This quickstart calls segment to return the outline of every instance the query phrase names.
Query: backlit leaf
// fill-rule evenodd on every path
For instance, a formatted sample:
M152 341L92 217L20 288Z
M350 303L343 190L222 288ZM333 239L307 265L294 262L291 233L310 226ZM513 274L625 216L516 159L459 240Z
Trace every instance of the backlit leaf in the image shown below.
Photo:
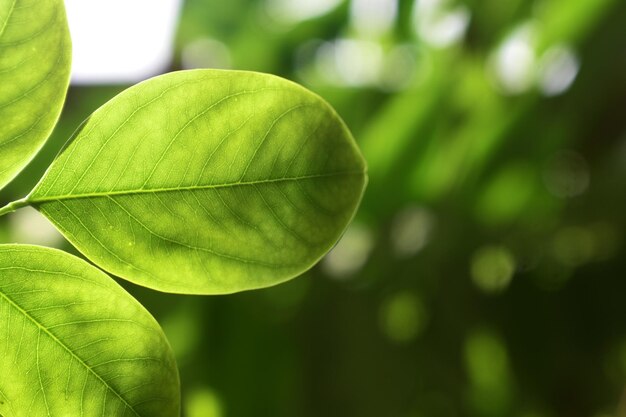
M330 106L319 97L293 83L274 76L248 72L197 70L165 74L130 88L96 111L83 125L26 201L44 213L81 252L104 269L137 283L163 291L208 294L233 292L272 285L296 276L312 266L332 247L354 215L366 182L365 163L349 131Z
M140 304L104 273L74 256L56 250L24 245L0 245L0 411L0 415L7 417L29 417L36 416L179 417L179 389L178 374L171 350L158 324Z

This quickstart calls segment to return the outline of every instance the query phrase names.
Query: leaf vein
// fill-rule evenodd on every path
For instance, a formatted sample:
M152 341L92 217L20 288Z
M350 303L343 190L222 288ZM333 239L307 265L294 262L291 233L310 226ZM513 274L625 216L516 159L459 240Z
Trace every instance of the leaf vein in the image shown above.
M77 199L104 198L109 197L130 195L190 191L208 190L213 189L256 185L285 182L294 182L340 176L361 175L365 172L362 170L348 170L335 172L288 177L274 178L240 182L235 182L218 184L198 185L179 187L164 188L138 189L98 192L79 193L75 194L40 196L27 197L27 202L32 205L42 204L48 202L63 201Z

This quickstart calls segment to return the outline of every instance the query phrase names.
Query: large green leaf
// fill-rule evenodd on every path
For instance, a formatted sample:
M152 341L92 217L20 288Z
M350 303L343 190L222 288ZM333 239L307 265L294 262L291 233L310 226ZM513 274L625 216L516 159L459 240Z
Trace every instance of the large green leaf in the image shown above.
M71 58L71 44L64 6L62 0L0 0L0 188L4 187L26 166L39 150L49 136L57 120L62 108L69 81Z
M312 266L334 244L352 218L360 200L366 180L365 163L348 129L326 102L300 86L275 76L248 72L197 70L165 74L130 88L96 111L82 126L26 201L46 215L81 252L104 269L137 283L163 291L207 294L226 293L272 285L296 276Z
M80 259L60 251L32 246L16 245L0 245L0 415L7 417L60 416L108 416L177 417L179 413L179 386L177 369L169 346L158 324L143 307L109 277Z

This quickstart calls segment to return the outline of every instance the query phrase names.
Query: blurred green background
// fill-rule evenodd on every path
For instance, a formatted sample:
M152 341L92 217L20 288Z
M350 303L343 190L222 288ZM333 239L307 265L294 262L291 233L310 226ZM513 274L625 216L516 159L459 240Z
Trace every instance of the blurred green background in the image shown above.
M158 318L172 343L180 366L185 417L295 416L424 417L626 417L626 141L626 2L619 0L186 0L182 6L169 70L204 67L246 69L273 73L300 82L330 101L350 126L369 163L370 183L357 219L331 254L305 276L275 288L227 296L199 297L161 294L120 282ZM25 196L80 121L126 86L72 86L64 113L51 140L30 167L1 194L5 202ZM0 220L1 240L56 245L72 251L35 212L24 209Z

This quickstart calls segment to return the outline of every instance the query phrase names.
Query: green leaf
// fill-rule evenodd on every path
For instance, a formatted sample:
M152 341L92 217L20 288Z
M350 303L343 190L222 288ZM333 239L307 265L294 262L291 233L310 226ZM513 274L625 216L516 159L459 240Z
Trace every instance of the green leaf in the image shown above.
M290 279L311 267L333 246L355 214L366 180L364 160L344 123L326 102L298 85L274 76L248 72L209 70L195 70L167 74L133 86L103 106L85 122L26 201L43 212L82 253L109 272L144 286L168 292L208 294L226 293L268 286Z
M177 417L179 413L179 389L178 374L171 350L158 324L142 306L117 284L103 273L80 259L57 250L25 245L0 245L0 375L0 415L7 417L23 417L38 416Z
M12 180L34 157L49 136L58 118L62 108L69 81L71 61L71 44L64 6L62 0L0 0L0 156L0 189Z

